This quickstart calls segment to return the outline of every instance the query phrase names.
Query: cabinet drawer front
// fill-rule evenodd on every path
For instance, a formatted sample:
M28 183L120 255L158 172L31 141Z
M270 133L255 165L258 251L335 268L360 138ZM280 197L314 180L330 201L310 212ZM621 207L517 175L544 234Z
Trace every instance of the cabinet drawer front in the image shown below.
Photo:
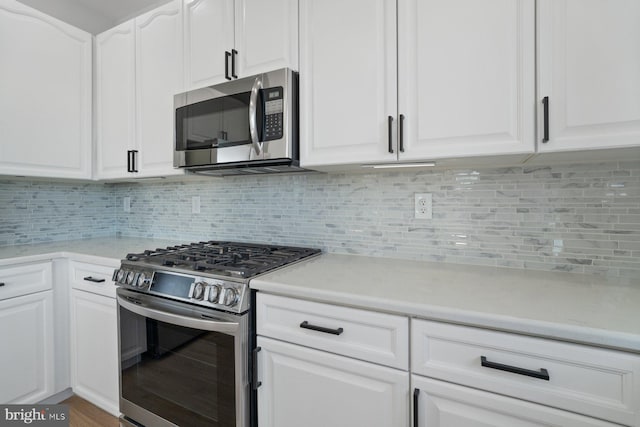
M0 300L6 299L37 292L47 290L52 288L52 267L50 262L30 264L6 267L0 267Z
M258 293L257 300L257 334L327 351L405 370L408 370L408 318L363 310Z
M71 286L74 288L114 298L116 294L116 287L112 279L113 272L116 267L79 262L75 261L70 261L70 270Z
M412 372L418 374L536 402L628 425L636 425L640 419L640 355L514 334L421 320L412 320Z

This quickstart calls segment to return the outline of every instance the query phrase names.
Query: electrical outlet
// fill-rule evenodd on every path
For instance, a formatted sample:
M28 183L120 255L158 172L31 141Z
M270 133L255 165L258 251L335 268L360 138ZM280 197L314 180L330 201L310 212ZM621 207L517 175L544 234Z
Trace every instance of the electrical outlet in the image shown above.
M193 196L192 199L192 214L199 214L200 212L200 196Z
M417 219L432 219L432 193L414 193L414 217Z
M123 198L123 208L124 212L130 212L131 210L131 197L128 196Z

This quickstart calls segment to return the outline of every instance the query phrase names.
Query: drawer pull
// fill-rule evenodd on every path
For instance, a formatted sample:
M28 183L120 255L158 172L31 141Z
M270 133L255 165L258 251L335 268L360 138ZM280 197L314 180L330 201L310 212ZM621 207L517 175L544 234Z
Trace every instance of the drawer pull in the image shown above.
M306 321L304 321L300 324L300 328L308 329L321 332L335 335L339 335L343 333L343 328L332 329L324 327L314 325L310 324Z
M5 285L5 283L4 282L0 282L0 287L6 286Z
M481 366L513 373L517 374L531 377L548 381L551 379L548 372L546 369L542 368L538 371L531 370L489 361L487 359L485 356L481 356Z
M105 282L105 279L103 278L93 278L92 276L91 276L84 277L84 280L96 283L100 283Z

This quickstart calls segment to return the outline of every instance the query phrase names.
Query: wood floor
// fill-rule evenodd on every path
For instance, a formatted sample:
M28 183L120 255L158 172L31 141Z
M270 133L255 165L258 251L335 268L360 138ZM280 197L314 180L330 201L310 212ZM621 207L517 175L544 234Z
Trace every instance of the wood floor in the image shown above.
M112 415L83 399L77 396L73 396L60 403L69 405L69 409L70 427L119 427L119 423L118 418Z

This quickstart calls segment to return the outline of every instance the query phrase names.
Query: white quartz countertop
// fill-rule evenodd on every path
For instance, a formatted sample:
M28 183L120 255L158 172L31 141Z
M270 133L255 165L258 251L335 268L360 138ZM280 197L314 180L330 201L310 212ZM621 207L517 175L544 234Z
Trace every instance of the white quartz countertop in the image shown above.
M325 254L253 279L249 284L253 289L295 297L416 317L471 325L640 352L640 279L619 279L577 274L412 261L349 255ZM0 247L0 266L65 257L117 264L127 254L186 242L154 239L109 237L14 246Z
M484 327L632 351L640 353L640 279L622 279L588 275L413 261L346 255L324 254L311 260L299 263L253 279L249 285L256 290L325 302L431 319Z
M58 257L66 257L71 254L78 255L88 259L95 258L114 260L120 261L129 253L141 252L147 249L161 248L185 242L181 242L155 239L131 238L106 237L99 238L42 243L27 245L21 245L0 247L0 266L20 262L29 262Z

